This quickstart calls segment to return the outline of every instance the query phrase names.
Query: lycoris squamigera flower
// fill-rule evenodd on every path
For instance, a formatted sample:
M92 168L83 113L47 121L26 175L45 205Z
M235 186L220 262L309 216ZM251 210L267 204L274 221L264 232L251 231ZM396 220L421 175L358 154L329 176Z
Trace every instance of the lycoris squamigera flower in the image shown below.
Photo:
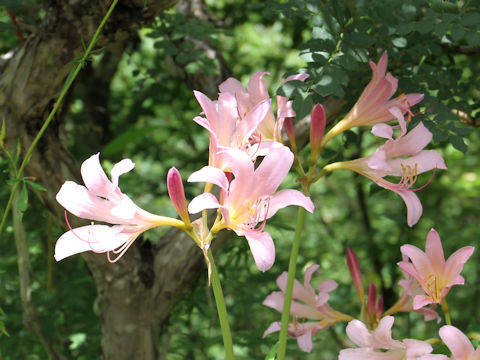
M332 280L326 280L319 284L317 288L318 294L310 284L311 278L313 274L320 266L315 263L307 269L304 276L304 284L302 285L295 279L292 296L292 301L290 313L294 317L294 321L289 324L288 333L296 338L300 349L306 352L310 352L313 346L312 341L312 336L321 330L327 328L340 321L348 321L352 319L349 315L346 315L332 309L328 304L329 296L329 292L333 291L338 286L336 282ZM277 284L282 291L270 293L264 301L263 304L280 312L283 312L284 298L287 284L288 272L283 272L277 279ZM264 337L271 333L280 331L281 326L281 322L273 322L264 333Z
M423 356L431 353L433 350L432 346L426 342L413 339L405 339L402 341L392 339L391 329L395 319L391 316L386 316L380 320L378 327L374 330L370 331L365 324L358 320L352 320L347 326L346 330L348 337L360 348L354 348L341 350L338 359L341 360L374 360L378 359L387 360L423 360Z
M401 196L407 207L407 223L410 227L417 223L423 211L422 206L415 192L424 187L412 188L417 179L418 175L433 169L446 169L445 163L440 153L434 150L424 150L432 138L432 134L421 122L413 129L407 133L405 121L401 112L397 107L390 110L399 119L401 130L396 139L391 138L393 131L387 124L380 129L374 128L373 132L377 135L389 137L385 143L377 149L375 153L369 156L353 160L329 164L323 169L330 171L341 169L349 169L369 178L378 185L394 192ZM396 176L402 178L397 184L384 179L384 176Z
M413 308L416 310L433 303L441 304L443 300L453 285L463 285L465 280L460 274L466 261L470 258L474 251L474 247L470 246L463 247L455 252L445 261L442 245L439 235L434 229L431 229L426 240L425 252L414 246L409 244L401 246L401 250L402 254L409 258L412 262L403 261L398 263L399 267L406 273L416 279L423 289L424 294L416 295L413 302Z
M77 217L114 224L114 226L100 225L90 225L72 229L61 236L57 241L55 248L55 259L59 261L69 256L86 251L92 251L96 253L106 252L109 262L115 262L124 254L134 241L142 232L155 227L165 225L174 226L184 228L184 223L176 219L154 215L140 208L126 195L122 193L118 185L119 176L133 169L134 163L129 159L125 159L116 164L111 171L111 182L107 177L100 164L98 153L84 161L81 167L81 173L85 186L79 185L71 181L66 181L61 188L56 197L57 201L66 209ZM109 253L120 254L112 260Z
M439 333L440 337L447 347L448 347L452 354L451 360L480 360L480 346L475 350L472 344L466 335L461 331L455 327L448 325L446 325L440 328ZM443 359L448 360L447 356L443 356Z
M240 236L246 237L258 268L263 271L267 270L274 264L275 252L273 241L269 233L264 230L266 220L271 217L280 209L290 205L296 205L304 207L308 212L313 212L314 206L310 198L295 190L286 189L275 192L291 168L293 161L293 155L289 149L283 146L272 151L264 157L260 165L256 168L247 154L237 150L228 151L223 154L235 178L230 182L224 172L217 168L209 166L205 167L191 175L187 181L212 183L220 187L220 202L212 193L204 193L194 198L190 203L188 208L190 213L196 213L208 208L220 208L223 217L222 222L216 226L216 231L226 228L233 230Z
M359 126L370 126L375 124L388 122L396 118L389 110L393 107L398 108L402 115L408 112L411 117L410 107L420 102L424 98L423 94L402 94L396 98L390 99L397 89L398 85L398 80L390 73L386 73L388 58L387 52L384 52L377 65L371 61L369 63L372 70L372 79L364 90L354 106L347 115L328 132L323 139L322 146L324 146L335 136L351 128Z

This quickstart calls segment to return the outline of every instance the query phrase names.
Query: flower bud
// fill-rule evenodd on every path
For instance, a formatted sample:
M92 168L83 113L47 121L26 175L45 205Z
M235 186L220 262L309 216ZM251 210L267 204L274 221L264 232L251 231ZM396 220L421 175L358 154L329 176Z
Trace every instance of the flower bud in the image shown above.
M190 221L184 190L183 183L179 172L174 166L168 171L167 178L167 187L170 199L177 213L187 226L190 225Z
M358 260L353 250L347 248L346 252L347 264L350 271L351 277L355 288L360 299L362 304L364 303L365 299L363 284L361 271Z
M383 312L384 306L384 301L383 296L380 296L377 303L376 314L376 316L379 320L380 319Z
M376 316L376 303L377 293L375 285L372 283L370 283L368 291L368 296L367 313L369 318L375 318Z
M311 163L313 164L317 162L318 156L318 151L325 131L326 123L326 117L324 107L320 104L315 104L311 112L310 133L311 157Z
M286 117L288 118L285 118L283 126L285 130L292 149L292 151L296 152L296 144L294 128L293 122L291 117Z

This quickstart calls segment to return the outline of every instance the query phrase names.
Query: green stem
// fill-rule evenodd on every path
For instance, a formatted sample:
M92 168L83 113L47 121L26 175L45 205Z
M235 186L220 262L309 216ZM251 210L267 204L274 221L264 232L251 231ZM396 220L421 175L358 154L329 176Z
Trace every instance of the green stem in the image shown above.
M448 304L447 305L446 299L442 299L444 300L441 303L441 307L445 317L446 324L448 325L452 325L451 320Z
M223 339L226 355L227 360L234 360L232 339L227 317L227 313L223 293L221 286L220 281L212 253L210 249L208 251L208 258L210 262L211 270L211 279L213 291L217 308Z
M22 162L18 171L16 172L18 180L13 187L0 224L0 235L2 234L9 211L15 195L19 188L23 174L23 172L30 159L37 144L44 133L60 107L68 91L76 78L82 67L80 64L83 64L88 58L94 46L98 40L99 35L103 27L113 11L118 1L119 0L113 0L111 5L95 33L90 43L78 64L75 65L73 73L69 76L68 76L62 91L49 115L30 146Z
M305 215L305 210L302 206L298 208L297 223L294 240L291 251L289 264L287 284L281 321L281 327L279 339L279 346L277 354L277 360L284 360L286 352L286 344L288 332L288 327L290 316L290 312L294 282L298 255L300 244L300 239L303 228L303 226Z

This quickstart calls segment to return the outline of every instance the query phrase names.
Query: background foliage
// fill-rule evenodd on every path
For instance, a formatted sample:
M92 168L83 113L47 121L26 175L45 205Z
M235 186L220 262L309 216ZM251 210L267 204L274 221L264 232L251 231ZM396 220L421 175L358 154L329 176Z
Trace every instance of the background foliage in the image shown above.
M441 151L450 170L438 172L429 187L418 193L425 209L421 221L411 229L406 226L404 203L396 196L349 172L335 173L313 187L312 194L317 211L308 217L299 260L301 269L315 262L322 266L315 280L333 279L340 283L330 302L336 307L355 316L359 305L349 279L344 254L347 246L356 251L367 282L374 282L385 296L386 308L394 302L398 291L400 246L408 242L423 248L428 229L435 227L440 232L447 255L462 246L477 245L480 233L477 223L480 205L479 140L480 1L359 1L208 1L208 18L194 18L172 8L147 27L138 29L138 37L130 41L127 52L120 58L109 52L102 52L87 66L73 93L65 127L71 151L80 162L99 150L107 168L125 156L136 162L135 171L122 177L122 187L140 206L160 214L175 216L167 195L165 178L169 167L176 166L185 178L208 161L208 134L191 120L201 111L192 94L193 79L220 75L220 63L245 84L254 71L270 71L267 81L273 97L285 73L304 71L311 75L306 84L292 82L277 91L292 97L299 119L308 114L313 104L333 98L346 99L339 118L351 107L370 78L369 59L377 61L383 51L388 50L390 72L399 79L400 92L421 92L426 94L410 127L421 121L434 133L434 148ZM31 192L24 222L27 230L32 267L32 291L44 334L55 343L67 358L90 359L98 357L101 338L96 290L81 257L75 256L56 264L52 259L53 244L61 232L35 193ZM275 287L275 278L287 268L295 209L284 209L267 225L277 245L277 261L268 273L258 273L244 240L234 237L217 253L238 359L262 359L276 340L275 335L262 339L263 331L280 315L260 304ZM222 359L223 353L215 307L204 273L199 274L197 286L175 307L157 349L168 359ZM36 338L23 327L13 230L10 225L0 243L0 329L0 352L4 359L42 359L46 356ZM479 292L478 248L464 270L467 286L454 288L449 296L454 322L460 328L479 331L480 314L476 302ZM42 18L33 16L32 9L47 6L45 1L23 1L20 5L2 1L0 13L0 50L4 54L21 46L5 8L13 9L25 23L34 24ZM329 330L318 333L312 356L300 352L293 340L288 344L291 359L334 359L345 342L343 323ZM347 159L370 153L380 144L364 129L354 129L332 142L330 156ZM423 338L435 336L438 326L412 314L397 317L396 335ZM88 81L103 81L100 110L91 105ZM152 230L137 242L156 241L162 232ZM187 199L201 191L198 185L186 184ZM88 138L101 136L103 147L91 149ZM8 176L7 164L2 162L1 182L6 185ZM9 187L1 186L0 197L6 202ZM206 42L217 50L214 54L202 45ZM295 187L293 174L288 182ZM110 71L112 62L119 65Z

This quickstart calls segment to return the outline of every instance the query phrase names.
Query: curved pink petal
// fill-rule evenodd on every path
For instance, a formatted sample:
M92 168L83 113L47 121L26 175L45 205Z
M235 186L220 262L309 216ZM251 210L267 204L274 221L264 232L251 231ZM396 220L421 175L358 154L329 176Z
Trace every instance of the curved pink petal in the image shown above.
M424 252L417 247L409 244L400 246L401 253L406 256L411 260L416 271L419 276L423 274L432 273L433 269L432 268L429 260ZM405 268L401 267L406 271L419 280L418 278Z
M111 179L113 186L113 190L115 190L118 186L118 184L119 176L128 172L132 170L135 166L135 164L129 159L124 159L114 165L110 173L111 175Z
M392 139L393 135L393 127L387 124L383 123L378 123L380 124L375 124L372 128L371 133L378 137L380 137L388 139Z
M220 208L221 206L218 201L216 197L213 194L209 193L204 193L197 196L189 202L188 209L189 213L194 214L206 209Z
M415 225L421 217L423 210L421 203L414 191L408 190L403 190L396 185L382 179L382 180L375 182L380 186L392 191L398 194L404 201L407 208L407 225L411 226Z
M413 308L414 310L418 310L422 308L427 305L434 303L433 299L431 297L423 295L418 295L414 297L413 304Z
M319 293L328 293L334 290L338 287L338 283L332 280L325 280L319 284L317 288Z
M439 152L434 150L424 150L413 156L406 158L399 158L388 160L388 164L392 171L391 171L390 175L397 176L402 176L404 167L410 167L413 172L416 168L416 174L420 174L429 171L433 169L447 169L446 165L443 158Z
M254 178L256 188L254 192L256 198L272 195L277 189L288 173L293 163L294 155L287 147L283 146L270 152L267 156L265 156L262 162L255 171Z
M369 347L371 342L371 335L369 331L364 323L356 319L349 322L346 328L346 332L348 337L358 346L363 347Z
M274 262L275 258L275 247L272 238L268 232L263 232L252 230L243 232L245 237L246 237L256 264L259 269L263 272L271 268Z
M215 167L210 166L206 166L201 169L195 172L190 175L187 181L190 182L200 182L211 183L216 185L225 190L228 189L228 180L224 172L220 169Z
M115 206L114 206L110 209L110 213L118 218L123 220L123 221L119 223L127 223L129 219L133 219L134 218L138 208L137 207L130 198L124 196L120 202Z
M425 248L425 255L429 260L429 262L432 267L434 272L438 274L442 272L445 268L445 259L441 241L438 232L432 228L429 232L427 236Z
M316 306L315 298L315 294L303 286L301 284L298 280L294 279L294 283L292 297L293 299L297 299L302 301L309 305L313 308ZM279 287L284 294L286 292L288 273L284 272L277 278L276 282Z
M267 215L267 219L271 217L279 210L285 207L292 205L301 206L311 213L313 213L314 209L314 205L310 198L304 195L300 191L289 189L285 189L279 191L273 195L270 199L268 207Z
M255 72L251 77L249 81L248 88L248 93L250 94L251 100L254 104L269 98L268 92L264 78L264 75L270 75L270 72Z
M426 147L426 146L432 139L432 133L420 122L415 128L411 130L404 136L396 139L395 144L395 148L390 151L388 156L391 157L414 155L416 154Z
M367 158L367 164L370 169L372 169L386 172L388 175L391 171L391 169L387 160L386 152L381 148L379 148L376 152Z
M69 256L87 251L93 251L99 253L114 250L129 241L129 234L123 233L120 228L103 225L91 225L87 226L76 228L65 233L57 240L55 247L55 258L57 262Z
M451 352L454 359L462 360L466 360L470 359L474 352L473 346L467 336L458 329L454 327L449 325L445 325L440 328L439 333L441 339L447 346Z
M275 291L268 295L262 303L264 305L274 309L281 313L283 311L284 299L284 294L283 292Z
M272 333L280 331L281 327L281 322L274 322L270 324L270 325L265 332L264 331L263 338L264 338L268 335Z
M71 181L66 181L62 186L56 196L56 200L66 209L71 213L81 218L107 222L117 224L125 223L128 219L122 218L111 213L111 209L119 203L107 200L94 195L83 186L77 184Z
M232 77L230 77L219 85L219 88L220 92L227 92L235 95L242 92L246 92L243 86L240 81Z
M215 124L210 121L210 125L215 133L218 140L221 145L229 147L234 147L235 143L238 140L233 138L237 130L237 119L238 113L237 106L237 102L234 96L228 93L220 93L217 104L218 108L217 112L218 120Z
M235 134L237 138L241 137L246 143L248 139L258 127L265 118L270 109L271 105L271 100L267 99L255 105L253 109L247 113L245 117L239 123Z
M216 126L215 126L218 122L218 118L217 113L216 104L204 94L198 91L193 90L194 94L201 107L206 118L207 118L211 128L215 130Z
M312 340L312 333L311 329L309 329L302 335L297 337L297 341L298 345L302 351L307 352L311 352L312 350L313 345Z
M311 264L306 270L304 276L304 287L312 294L314 294L314 290L312 286L310 284L312 276L320 267L320 265L316 264Z
M454 280L458 276L462 270L464 265L472 255L475 249L475 248L471 246L467 246L460 249L454 252L447 260L443 271L446 277L446 278ZM460 282L456 282L456 284L460 284Z
M100 153L98 153L93 155L88 159L83 162L81 166L81 175L87 189L95 195L100 196L107 198L111 197L113 195L114 187L110 180L107 177L100 163L99 157Z
M415 339L404 339L403 342L406 348L406 359L417 359L424 355L429 354L433 351L433 350L432 346L428 343L424 341L420 341Z

